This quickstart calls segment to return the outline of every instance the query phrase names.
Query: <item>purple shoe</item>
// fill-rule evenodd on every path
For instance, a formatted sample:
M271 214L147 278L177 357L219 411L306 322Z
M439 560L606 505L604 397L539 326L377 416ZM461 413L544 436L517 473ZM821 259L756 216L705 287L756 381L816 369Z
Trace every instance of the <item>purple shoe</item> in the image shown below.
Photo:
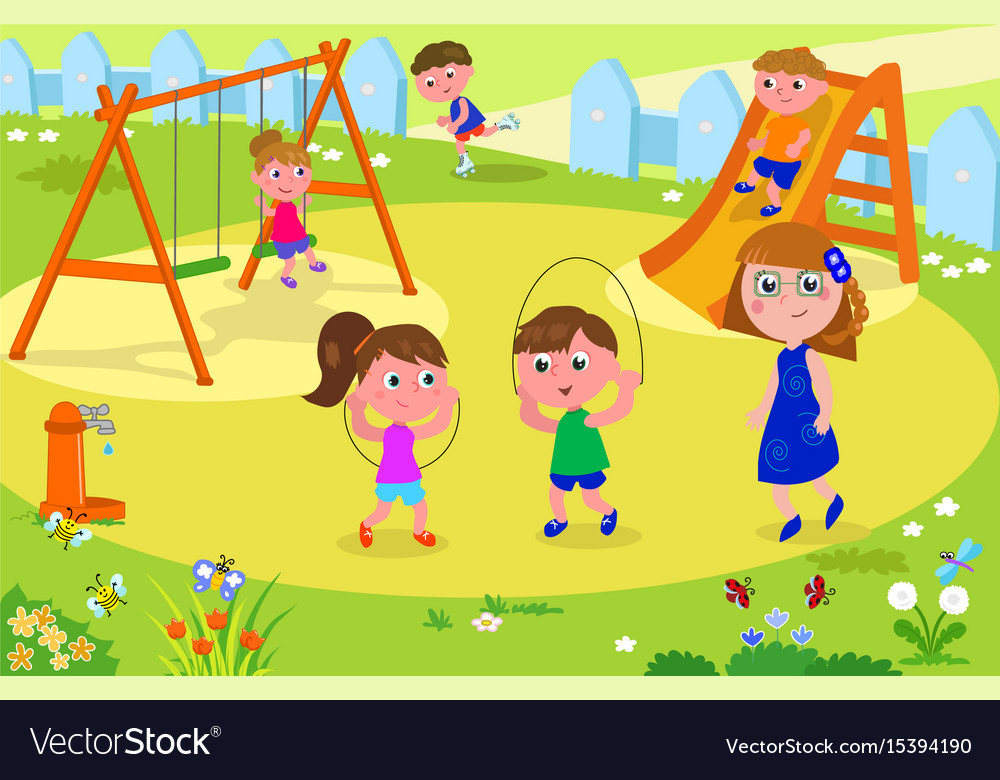
M317 272L322 272L327 270L327 266L321 261L317 261L316 265L309 265L310 270Z
M297 287L297 283L295 279L291 277L285 277L281 277L281 281L284 285L290 289L294 289Z

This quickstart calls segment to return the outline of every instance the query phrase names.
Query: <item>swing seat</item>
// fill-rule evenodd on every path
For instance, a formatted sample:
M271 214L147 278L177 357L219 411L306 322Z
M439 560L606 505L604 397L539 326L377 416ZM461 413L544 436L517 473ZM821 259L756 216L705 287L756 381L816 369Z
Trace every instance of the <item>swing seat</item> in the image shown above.
M256 243L252 248L252 255L257 258L277 256L277 251L272 242L269 242L262 245ZM315 235L309 234L308 237L310 247L315 247L317 242Z
M203 260L195 261L176 266L174 270L174 278L178 280L224 270L229 268L231 264L230 258L223 256Z

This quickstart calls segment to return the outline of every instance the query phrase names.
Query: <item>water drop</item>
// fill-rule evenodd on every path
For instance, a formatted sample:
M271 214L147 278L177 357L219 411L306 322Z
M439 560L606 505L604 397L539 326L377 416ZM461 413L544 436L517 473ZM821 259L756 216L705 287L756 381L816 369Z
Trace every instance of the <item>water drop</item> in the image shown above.
M106 442L103 449L103 455L109 455L113 454L114 450L110 442Z

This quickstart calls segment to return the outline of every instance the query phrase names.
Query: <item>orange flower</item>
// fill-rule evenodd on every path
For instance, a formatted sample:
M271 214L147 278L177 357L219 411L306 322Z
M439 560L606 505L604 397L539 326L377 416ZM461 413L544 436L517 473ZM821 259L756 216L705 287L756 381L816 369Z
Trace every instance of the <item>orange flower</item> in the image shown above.
M85 636L80 636L76 642L69 642L68 647L72 652L72 660L77 661L82 661L87 662L91 660L91 652L96 649L94 644L89 642Z
M165 624L164 626L167 630L168 636L173 639L178 639L183 637L187 631L183 620L179 621L176 619L172 619L170 624Z
M219 630L225 627L227 622L228 611L222 613L216 608L211 615L206 613L207 624L210 629Z
M198 654L205 655L209 654L211 652L214 641L209 641L203 636L198 640L191 639L194 652Z
M49 624L56 622L56 617L51 614L49 605L44 605L39 609L33 610L32 615L37 619L37 625L40 630Z
M244 647L251 651L258 650L266 639L267 638L260 637L257 631L247 632L247 630L243 628L239 643Z
M8 619L7 623L13 627L14 636L21 635L25 637L30 637L34 632L33 626L37 624L37 616L34 614L28 616L23 606L18 606L15 617Z
M50 651L56 652L66 640L67 636L65 632L59 629L54 624L51 628L47 626L40 629L41 636L38 641L39 644L47 646Z
M16 645L16 651L7 654L7 658L13 662L11 665L11 671L16 671L20 668L24 668L26 671L30 671L32 667L30 659L34 652L31 648L25 649L23 643L19 642Z

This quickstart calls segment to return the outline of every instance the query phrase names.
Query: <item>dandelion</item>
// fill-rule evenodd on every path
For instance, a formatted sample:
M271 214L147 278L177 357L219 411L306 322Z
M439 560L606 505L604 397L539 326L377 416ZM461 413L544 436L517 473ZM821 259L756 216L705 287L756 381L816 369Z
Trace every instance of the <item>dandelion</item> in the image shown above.
M475 626L478 632L488 631L492 633L496 632L499 626L504 622L502 618L496 617L492 614L488 612L483 612L480 617L471 621L471 624Z
M35 651L30 648L26 649L22 642L17 642L15 651L7 654L7 658L13 662L10 667L11 671L16 671L20 668L30 671L32 667L30 659Z
M56 652L53 657L49 662L53 666L55 671L68 668L70 656L67 654Z
M960 509L960 505L954 502L952 498L945 496L940 502L933 504L936 510L936 516L946 515L949 517L954 517L955 513Z
M47 129L43 132L39 132L38 137L40 142L47 142L54 143L61 134L50 129Z
M631 653L638 641L631 639L628 635L624 635L621 640L615 640L616 652L626 652Z
M383 153L379 152L373 157L369 158L372 167L386 168L391 161L391 158L386 157Z
M34 632L33 626L37 624L37 614L27 615L25 608L18 605L15 616L7 620L8 624L12 626L13 634L16 636L20 635L26 637L30 637Z
M962 269L954 265L950 265L946 268L942 269L942 278L957 278L963 273Z
M917 600L917 592L915 588L911 583L902 581L894 583L889 589L887 597L888 601L893 608L900 611L906 611L916 606Z
M44 605L39 609L33 610L33 616L35 616L39 630L51 623L54 623L56 619L51 613L49 605Z
M924 526L912 521L906 525L902 526L904 536L908 536L919 537Z
M335 161L339 161L344 153L332 148L330 148L322 153L322 158L325 160Z
M315 153L319 152L322 148L322 146L318 144L314 143L309 143L307 147L306 151L310 153Z
M84 636L80 636L76 642L71 642L67 645L72 654L72 660L88 662L91 660L91 653L96 649L94 644L89 642Z
M925 255L920 256L922 257L923 264L928 265L938 265L943 258L943 256L939 255L932 251Z
M683 196L683 192L680 192L674 189L671 189L667 192L661 193L663 202L679 202Z
M62 644L66 641L67 637L66 633L54 625L50 627L46 626L39 629L41 636L38 641L39 645L47 646L48 649L53 652L58 651Z
M939 597L939 605L944 612L953 615L959 615L964 613L969 607L969 598L967 590L961 586L950 586L943 589Z
M15 142L22 142L28 137L28 132L24 131L23 132L20 128L16 128L12 131L7 131L7 140Z
M971 273L985 274L990 267L991 269L991 263L985 261L985 259L981 257L977 257L971 262L965 264L967 271Z

